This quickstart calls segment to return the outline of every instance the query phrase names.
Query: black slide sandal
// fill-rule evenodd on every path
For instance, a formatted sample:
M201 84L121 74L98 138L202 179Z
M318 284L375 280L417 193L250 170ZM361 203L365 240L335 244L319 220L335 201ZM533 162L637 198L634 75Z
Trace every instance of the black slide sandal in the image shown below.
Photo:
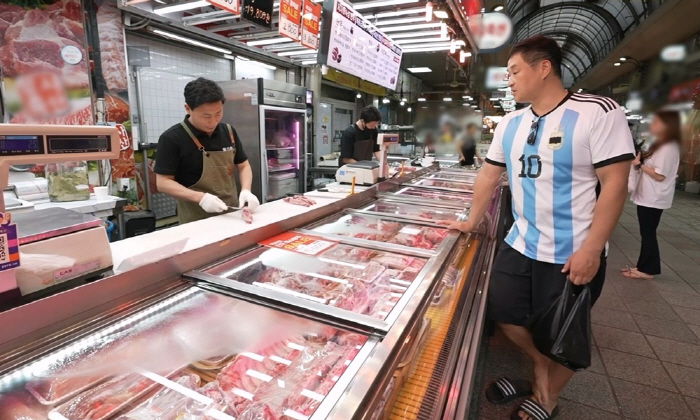
M491 403L499 405L506 404L519 398L530 396L532 393L532 388L530 382L523 380L511 380L505 377L495 381L487 388L486 393L487 400Z
M511 414L511 420L522 420L518 413L522 411L528 415L532 420L551 420L555 418L559 413L559 406L555 407L551 414L548 414L545 408L543 407L537 402L532 399L528 398Z

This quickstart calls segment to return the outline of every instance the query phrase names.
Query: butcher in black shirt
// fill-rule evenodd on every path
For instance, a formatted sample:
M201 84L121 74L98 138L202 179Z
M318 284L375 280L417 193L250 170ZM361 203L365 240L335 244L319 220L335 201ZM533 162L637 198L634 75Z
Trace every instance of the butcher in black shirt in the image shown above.
M186 116L184 120L165 131L161 136L158 143L155 169L158 190L177 199L178 205L178 215L181 224L206 218L216 214L228 211L230 207L247 206L252 212L259 204L258 199L250 192L253 176L252 170L235 128L221 122L225 97L222 90L215 82L202 78L187 83L184 91ZM234 178L234 165L238 172L242 189L239 196Z
M340 158L341 164L356 163L354 162L371 160L373 153L379 161L377 154L380 150L377 140L378 134L377 127L381 119L381 115L378 109L373 106L368 106L364 108L358 121L350 127L344 131L341 140L341 151Z

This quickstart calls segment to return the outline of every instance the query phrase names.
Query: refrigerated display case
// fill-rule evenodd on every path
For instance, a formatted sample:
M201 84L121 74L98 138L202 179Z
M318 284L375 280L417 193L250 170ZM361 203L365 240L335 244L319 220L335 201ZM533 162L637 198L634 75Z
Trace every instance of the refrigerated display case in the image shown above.
M500 194L496 194L480 231L465 236L450 232L406 210L400 215L368 212L401 197L390 191L396 184L382 182L376 187L274 225L270 225L60 294L0 314L0 323L16 327L0 330L0 411L2 420L54 419L98 419L139 420L167 413L162 419L216 420L296 420L307 419L366 420L380 418L466 418L473 386L474 368L483 322L488 273L495 248L493 237L499 216ZM314 235L332 244L315 255L303 256L298 253L271 247L264 239L284 234L290 227L294 235ZM435 199L412 197L434 210ZM414 241L431 243L423 249L413 245ZM446 206L461 217L463 209Z
M453 208L470 208L472 196L469 192L449 192L440 190L424 188L417 188L412 186L400 185L379 194L379 197L416 203L421 205L433 203L438 203L443 206L449 206Z
M252 192L264 202L280 199L288 194L303 193L306 189L306 155L307 131L306 89L300 86L259 78L219 82L227 99L224 108L224 121L233 125L238 132L242 143L253 169L253 179Z
M409 203L398 200L392 197L381 198L375 202L359 210L362 212L375 215L388 215L397 218L405 218L411 220L416 220L428 223L447 222L462 220L465 215L464 205L460 208L454 208L448 205L442 205L439 203L431 203L430 205Z
M405 184L420 188L428 188L446 191L463 192L472 192L473 182L458 180L444 180L437 178L425 178L414 180L411 184Z

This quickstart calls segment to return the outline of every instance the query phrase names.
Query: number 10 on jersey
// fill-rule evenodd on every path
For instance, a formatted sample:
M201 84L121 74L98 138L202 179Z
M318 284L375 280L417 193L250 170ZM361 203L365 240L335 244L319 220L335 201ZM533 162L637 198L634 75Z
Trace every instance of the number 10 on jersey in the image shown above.
M538 154L529 155L527 156L523 154L519 159L521 166L521 171L518 176L522 178L537 178L541 175L542 169L541 162L541 158Z

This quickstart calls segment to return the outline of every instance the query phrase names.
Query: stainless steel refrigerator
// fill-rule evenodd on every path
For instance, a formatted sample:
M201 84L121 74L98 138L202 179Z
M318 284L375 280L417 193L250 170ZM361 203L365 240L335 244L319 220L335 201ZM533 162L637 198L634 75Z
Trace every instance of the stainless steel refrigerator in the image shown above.
M226 96L222 122L231 124L237 130L253 171L252 192L263 202L279 199L290 193L305 193L306 167L306 141L307 133L306 88L273 80L258 78L219 82Z

